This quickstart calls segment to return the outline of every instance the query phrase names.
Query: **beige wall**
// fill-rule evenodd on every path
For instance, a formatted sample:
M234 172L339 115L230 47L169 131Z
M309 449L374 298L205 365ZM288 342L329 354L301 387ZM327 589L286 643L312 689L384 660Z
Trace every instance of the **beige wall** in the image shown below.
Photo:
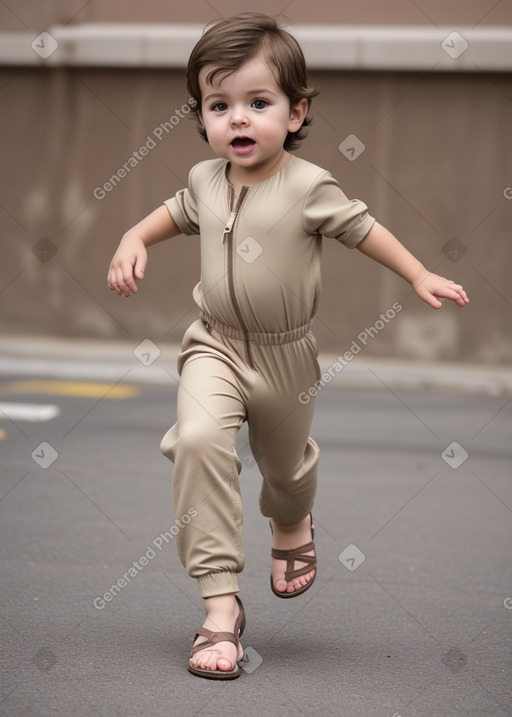
M243 0L190 0L186 2L171 0L94 0L88 2L83 0L5 0L0 5L0 28L16 30L30 29L42 30L51 24L97 22L194 22L205 23L219 16L228 16L244 11L257 11L274 15L279 12L297 23L389 24L396 25L512 25L512 7L508 0L496 4L486 0L438 0L360 0L344 0L312 2L308 0L284 1L278 5L272 0L260 0L256 3Z
M506 363L512 359L511 312L512 220L512 146L512 79L511 74L383 72L313 72L310 80L322 90L314 105L314 124L298 155L332 170L349 196L365 199L372 213L433 270L466 284L472 303L462 310L447 304L440 313L423 305L411 292L407 284L359 254L328 240L324 244L324 295L315 325L322 350L345 352L397 300L404 308L365 346L365 355ZM190 292L198 279L198 242L185 236L151 249L148 270L139 295L126 300L107 291L105 277L109 260L123 232L185 184L191 164L212 154L187 118L179 122L104 199L94 198L94 189L104 184L188 98L182 71L164 70L0 67L0 136L2 140L0 230L3 257L0 266L0 329L1 333L112 338L177 342L195 313ZM18 2L15 10L33 29L43 29L46 10L52 9L52 22L65 22L73 3L29 3ZM203 3L186 4L188 15L167 2L143 3L151 19L209 21ZM113 2L93 2L80 15L79 20L141 20L140 3L126 2L121 19ZM352 163L337 148L348 134L356 134L367 149ZM466 23L478 22L489 3L459 2L458 14ZM422 14L412 2L387 3L398 11L397 21L420 23ZM310 3L296 1L287 9L294 22L310 20ZM383 22L382 3L338 3L335 8L373 8L372 21ZM444 2L427 4L436 23L450 22ZM500 3L482 21L509 21ZM241 4L218 2L219 12L237 11ZM2 27L16 24L0 5ZM349 21L363 21L363 15L351 14ZM331 19L327 8L321 20Z

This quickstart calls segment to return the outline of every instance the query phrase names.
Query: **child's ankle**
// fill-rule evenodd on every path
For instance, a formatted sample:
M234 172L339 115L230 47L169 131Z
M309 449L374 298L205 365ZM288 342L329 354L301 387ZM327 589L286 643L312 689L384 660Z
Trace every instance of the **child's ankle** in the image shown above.
M204 602L205 610L207 615L214 613L224 613L231 612L236 615L237 609L237 605L234 594L227 594L223 595L215 596L204 598Z

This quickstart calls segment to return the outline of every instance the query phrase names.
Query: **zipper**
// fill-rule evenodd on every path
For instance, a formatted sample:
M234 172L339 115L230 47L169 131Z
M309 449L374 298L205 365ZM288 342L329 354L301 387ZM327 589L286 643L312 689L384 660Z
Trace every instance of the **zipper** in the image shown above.
M236 210L231 211L231 212L224 229L222 241L224 243L226 238L232 230L236 217Z
M251 354L248 336L248 329L236 296L234 280L234 267L235 259L234 255L235 249L233 231L235 222L243 202L248 191L248 186L242 186L235 208L233 207L234 201L234 191L232 185L230 188L231 194L230 209L231 207L230 215L226 223L223 235L223 244L227 238L228 266L228 288L232 304L245 337L245 343L246 355L249 366L254 369L255 368Z

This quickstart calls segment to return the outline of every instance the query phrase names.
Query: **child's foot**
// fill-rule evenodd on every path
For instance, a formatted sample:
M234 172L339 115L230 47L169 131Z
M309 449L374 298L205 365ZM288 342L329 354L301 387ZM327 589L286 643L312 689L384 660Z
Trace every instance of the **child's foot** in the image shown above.
M189 660L190 665L197 668L211 670L230 671L234 669L236 662L243 658L243 649L240 643L238 647L228 641L223 641L199 651ZM234 632L234 627L240 610L233 594L205 598L206 619L202 626L214 632ZM200 635L194 643L196 645L207 641L207 638Z
M283 550L297 549L297 548L312 542L311 519L309 514L298 524L291 526L280 526L271 519L272 532L273 536L272 548ZM315 573L314 569L287 582L285 578L286 564L286 560L272 558L272 578L274 586L277 592L288 593L293 593L305 587L314 577ZM308 564L297 559L294 562L294 569L298 569L303 567ZM316 556L314 549L303 553L306 555Z

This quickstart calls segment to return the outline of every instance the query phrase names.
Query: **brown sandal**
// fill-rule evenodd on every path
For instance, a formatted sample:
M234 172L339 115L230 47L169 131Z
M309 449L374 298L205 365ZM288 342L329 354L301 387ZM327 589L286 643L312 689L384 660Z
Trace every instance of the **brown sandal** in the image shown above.
M235 624L234 633L226 632L215 632L203 627L198 628L194 637L193 644L199 636L205 636L207 640L193 646L190 653L190 658L198 652L223 641L228 641L233 643L238 649L239 643L239 639L242 635L246 624L245 613L241 600L235 594L235 598L239 606L239 614ZM241 672L240 662L244 661L242 656L241 660L237 660L233 669L228 671L204 669L192 666L188 663L188 670L192 673L199 676L211 679L234 679L240 676Z
M271 553L271 558L287 561L285 576L286 583L295 578L308 573L315 569L313 577L305 586L291 593L285 592L276 591L271 574L270 579L271 588L274 594L279 597L285 599L292 598L302 594L310 588L316 577L317 571L316 567L317 563L316 554L313 556L302 554L315 549L314 542L314 528L312 515L310 512L311 530L311 542L297 548L288 550L283 550L272 548ZM298 561L306 563L303 567L293 570L294 562ZM273 533L271 521L269 521L272 534Z

